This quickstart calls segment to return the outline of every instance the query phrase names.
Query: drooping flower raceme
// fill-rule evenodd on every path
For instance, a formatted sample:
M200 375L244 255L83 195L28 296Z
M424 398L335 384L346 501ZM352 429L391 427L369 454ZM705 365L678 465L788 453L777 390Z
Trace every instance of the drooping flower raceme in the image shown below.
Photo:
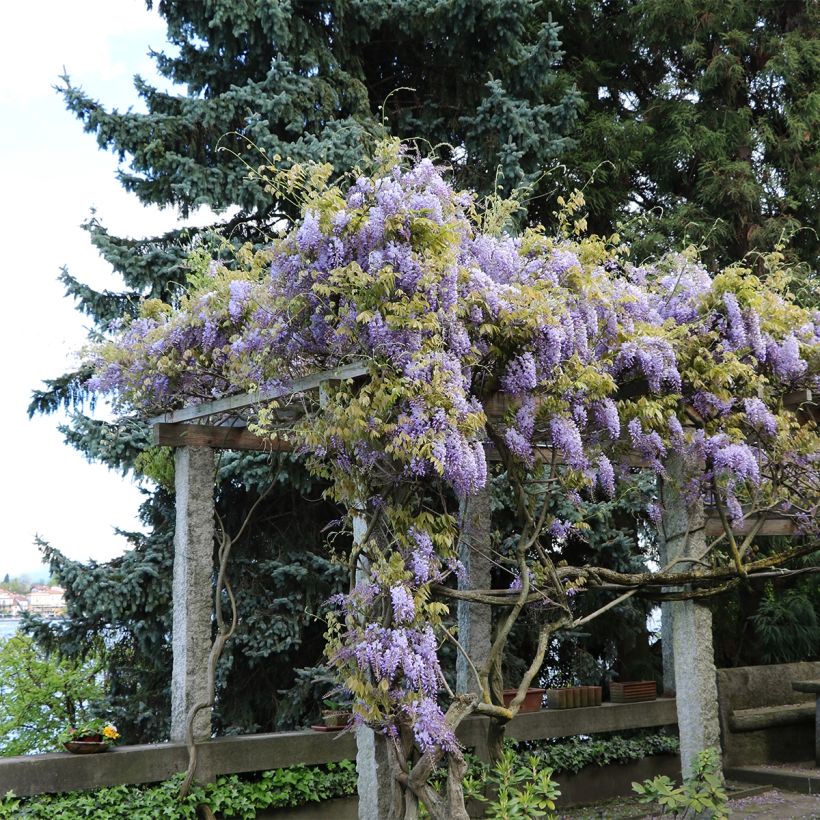
M89 386L112 395L120 408L148 415L173 407L279 384L286 379L358 360L368 368L366 379L326 383L320 396L297 396L306 414L288 432L335 499L380 524L362 551L369 572L337 604L330 628L330 660L354 698L355 718L391 735L409 725L421 750L457 748L439 699L442 677L436 649L447 607L433 599L430 587L464 571L455 556L456 518L431 495L431 487L444 486L461 498L486 485L488 440L525 472L550 469L568 499L584 491L614 497L617 482L639 458L659 474L671 452L684 454L690 485L707 498L717 487L734 518L742 516L741 500L762 493L770 503L787 503L789 482L775 480L774 473L817 475L817 436L812 424L796 425L783 399L801 388L819 386L820 316L795 305L786 294L736 266L711 277L692 255L675 253L653 265L631 266L623 249L597 238L550 237L540 228L514 236L482 232L472 195L455 191L431 161L408 162L392 147L377 161L375 173L331 185L327 166L283 171L275 180L301 180L302 217L266 250L239 249L229 265L200 252L191 259L190 288L177 307L146 300L137 318L112 328L112 340L89 353L97 372ZM255 421L259 434L274 434L282 422L275 408L260 408ZM545 523L555 545L568 537L572 523L555 517Z

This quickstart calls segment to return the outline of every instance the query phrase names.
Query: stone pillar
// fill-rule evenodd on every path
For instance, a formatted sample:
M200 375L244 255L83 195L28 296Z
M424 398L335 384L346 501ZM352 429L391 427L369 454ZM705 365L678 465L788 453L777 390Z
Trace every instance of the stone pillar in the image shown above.
M463 501L460 512L461 524L460 530L459 557L466 571L468 589L487 589L491 587L491 490L488 484ZM486 667L492 643L492 607L465 601L457 601L458 639L478 670ZM461 693L481 693L476 677L463 654L459 650L456 662L456 692Z
M674 655L675 682L682 771L685 778L691 773L695 758L700 751L711 747L720 751L720 737L716 677L712 639L712 613L706 606L694 601L670 602L672 644ZM678 556L700 559L706 552L705 519L702 500L688 504L682 487L683 469L682 459L676 455L670 458L666 466L668 478L663 487L664 528L668 561ZM692 564L684 562L675 565L674 570L688 569Z
M173 663L171 693L171 741L185 741L187 714L194 704L208 700L208 660L212 642L214 523L214 482L215 462L213 450L207 447L181 447L175 453L176 516L173 575L173 622L172 631ZM194 723L194 739L203 740L211 736L211 710L200 711Z
M661 638L663 686L663 695L668 696L675 696L675 674L672 629L672 603L660 603L661 623ZM659 554L661 566L665 566L669 562L665 539L665 534L662 530L659 534Z
M358 815L361 820L372 820L394 816L393 807L399 785L390 772L389 753L386 738L366 726L358 726L355 731L357 746L356 766L358 779L357 786L359 802ZM355 515L353 522L354 544L361 544L368 528L365 519ZM357 583L368 575L369 569L364 559L360 557L356 572Z

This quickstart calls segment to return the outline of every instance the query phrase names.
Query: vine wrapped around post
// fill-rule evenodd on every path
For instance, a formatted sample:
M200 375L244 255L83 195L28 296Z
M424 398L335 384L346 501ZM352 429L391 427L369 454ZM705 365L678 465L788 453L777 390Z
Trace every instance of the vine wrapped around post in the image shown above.
M414 817L420 800L435 817L464 817L460 780L465 770L455 730L470 713L486 714L503 724L516 714L527 685L538 676L551 635L605 612L574 615L577 596L588 588L612 589L620 598L706 596L816 550L820 446L810 391L820 389L820 314L801 308L789 297L788 276L776 251L759 263L764 277L739 264L710 275L691 251L673 253L651 265L633 265L619 237L586 236L581 195L561 203L556 237L538 225L513 236L509 223L517 206L454 191L431 160L409 161L399 143L385 143L368 171L332 182L332 168L321 165L271 169L266 184L300 197L303 216L267 249L203 249L190 260L189 292L176 307L147 299L136 319L112 328L112 340L91 350L94 390L112 393L121 410L144 414L282 383L285 379L355 361L365 363L367 377L323 384L321 401L309 392L294 397L286 409L273 404L256 408L251 428L261 436L288 436L328 486L327 493L368 527L351 558L351 589L337 598L328 626L328 658L353 700L354 718L392 739L394 775L405 791L395 816ZM682 491L716 508L725 531L696 562L633 574L561 564L562 545L589 524L557 513L567 500L635 493L638 467L663 475L670 452L682 458ZM491 589L457 589L458 501L489 481L488 452L501 461L497 471L511 489L520 527L515 537L493 545L494 578ZM482 696L454 692L438 660L442 641L464 651L452 629L448 601L456 597L493 606L497 625L489 661L476 669ZM495 679L512 629L524 613L538 626L534 651L511 705L502 705ZM791 516L800 542L788 550L762 553L752 534L738 545L732 530L745 516ZM430 777L445 756L451 783L442 792L431 786ZM658 498L649 497L646 514L659 521Z

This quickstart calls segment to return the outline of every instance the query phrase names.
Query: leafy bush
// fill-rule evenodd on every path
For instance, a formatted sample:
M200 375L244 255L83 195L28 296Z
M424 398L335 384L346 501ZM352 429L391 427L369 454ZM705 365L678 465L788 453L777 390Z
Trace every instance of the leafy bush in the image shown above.
M681 787L676 787L668 776L660 776L642 783L632 783L633 790L637 792L641 803L655 803L660 806L664 816L687 818L695 818L706 812L715 820L726 820L729 816L726 810L727 797L721 774L720 759L715 749L705 749L697 756L694 771Z
M9 795L0 801L0 820L23 818L30 820L62 820L78 818L92 818L96 820L120 820L124 817L134 820L154 820L159 817L175 820L195 820L197 806L203 803L226 817L250 820L262 809L292 807L355 794L357 781L355 765L351 760L319 766L300 765L264 772L254 777L224 776L206 786L195 786L183 800L179 796L182 774L161 783L147 786L124 785L90 791L38 796L22 799Z
M541 760L542 764L556 772L576 773L587 766L604 766L612 764L622 764L642 759L655 754L676 754L680 748L677 736L664 733L656 733L637 737L629 738L617 736L606 738L593 738L589 739L573 738L547 745L541 743L525 745Z
M102 653L91 654L85 659L60 658L56 653L46 654L31 637L18 633L8 639L0 640L0 679L2 690L0 701L0 755L9 756L56 751L61 750L60 734L68 724L74 724L83 719L90 704L101 697L103 690L100 675Z
M811 597L802 590L791 590L776 596L770 586L756 613L752 618L757 639L760 656L763 663L785 663L808 659L817 655L817 648L820 643L820 625L814 603Z
M518 754L511 748L506 748L497 766L475 765L464 781L465 797L488 803L484 816L489 820L528 820L532 818L554 817L555 802L560 792L552 778L552 770L544 767L536 755L523 756ZM485 792L494 796L487 799Z

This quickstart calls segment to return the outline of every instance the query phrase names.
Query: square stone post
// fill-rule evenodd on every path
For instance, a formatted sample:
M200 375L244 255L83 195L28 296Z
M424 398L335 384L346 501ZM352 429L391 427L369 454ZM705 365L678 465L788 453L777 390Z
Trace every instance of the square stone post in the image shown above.
M360 820L371 820L395 816L395 807L400 801L399 793L400 787L390 771L388 740L367 726L357 726L355 732L357 747L356 765L358 778L357 787L359 801L358 814ZM366 534L367 524L363 517L356 515L353 520L354 544L361 544ZM366 560L360 556L356 571L356 583L368 577L369 569Z
M490 502L491 492L488 481L486 485L462 501L460 513L461 520L459 550L459 559L465 568L467 580L466 585L459 581L459 587L470 589L489 589L491 585L491 511ZM492 612L490 606L459 600L457 604L458 640L478 670L486 668L492 643ZM458 651L456 663L456 692L461 693L475 693L481 695L480 686L463 653Z
M208 660L212 642L214 526L214 485L215 461L213 449L207 447L180 447L175 454L176 522L174 539L172 644L173 660L171 695L171 741L185 741L188 712L194 704L208 700ZM201 710L194 721L194 740L205 740L211 737L211 710Z
M676 689L672 629L672 602L663 602L660 604L661 620L662 679L663 695L668 696L674 696ZM666 566L669 561L665 540L665 534L662 527L659 536L659 555L661 566Z
M716 676L712 638L712 613L705 605L689 600L668 603L666 614L670 615L682 773L685 778L691 774L696 755L706 748L713 748L720 752L720 736ZM672 455L666 465L668 479L663 484L662 500L664 509L663 523L667 561L677 557L701 558L706 553L705 522L702 498L689 503L683 485L683 463L680 456ZM684 562L674 565L673 570L688 569L693 565Z
M460 539L458 547L458 556L465 569L466 580L458 583L460 589L491 589L491 491L489 475L487 484L462 500L460 512ZM477 670L488 669L493 637L493 615L491 606L459 600L457 606L458 640ZM456 692L482 694L479 682L464 653L459 650L456 657ZM490 763L489 736L483 732L474 751L481 760ZM491 731L491 723L487 721L487 732Z

